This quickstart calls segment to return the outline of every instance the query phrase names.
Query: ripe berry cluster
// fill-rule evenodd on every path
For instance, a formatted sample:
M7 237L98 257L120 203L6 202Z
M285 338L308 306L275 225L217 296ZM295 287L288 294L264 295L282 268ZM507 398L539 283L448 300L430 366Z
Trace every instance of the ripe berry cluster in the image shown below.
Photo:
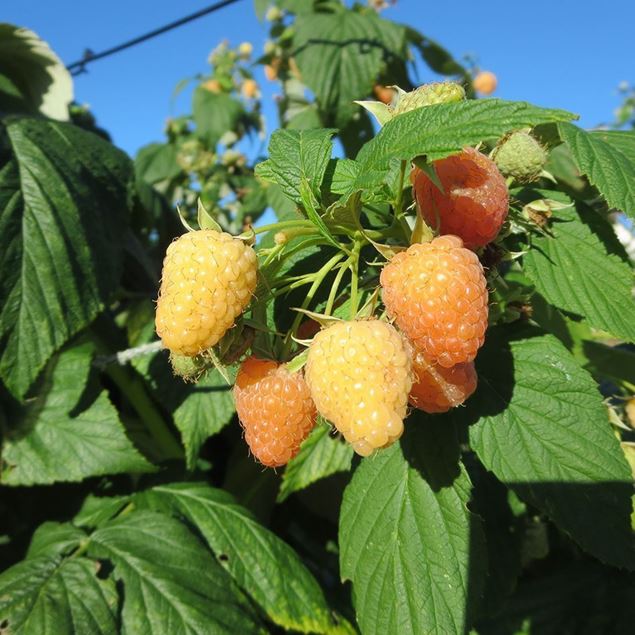
M380 275L382 298L389 321L372 317L332 321L326 328L305 334L310 340L304 366L248 356L241 364L234 387L235 406L251 452L264 465L274 467L284 465L299 452L300 445L314 427L318 413L333 424L359 455L366 456L395 442L401 436L409 405L429 413L443 413L463 403L475 391L478 379L473 362L484 340L488 322L488 290L483 268L475 251L496 238L506 218L509 204L507 185L495 162L475 148L466 148L460 153L434 163L438 182L416 166L410 176L419 217L438 235L432 241L414 244L396 254L383 268ZM210 229L190 232L173 243L166 254L156 316L157 331L170 352L175 373L196 379L206 364L210 349L218 344L248 306L256 288L258 263L254 249L241 239ZM454 86L435 84L401 96L392 110L392 117L431 104L461 100L465 94ZM501 147L495 153L509 165L510 149Z

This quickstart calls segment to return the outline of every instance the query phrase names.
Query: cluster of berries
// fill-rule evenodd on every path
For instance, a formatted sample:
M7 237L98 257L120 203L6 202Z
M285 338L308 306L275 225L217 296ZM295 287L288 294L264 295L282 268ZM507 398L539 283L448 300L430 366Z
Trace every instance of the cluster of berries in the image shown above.
M476 149L468 147L460 153L435 162L434 166L441 190L425 171L415 167L410 178L419 215L438 235L428 243L416 243L395 255L380 274L382 297L390 322L378 319L338 320L315 334L309 346L304 369L292 370L288 365L251 356L241 364L234 387L236 409L252 453L264 465L275 467L288 463L315 425L318 413L331 422L360 455L366 456L400 438L409 405L429 413L443 413L463 403L476 390L477 376L473 361L484 341L488 320L488 290L483 268L475 251L496 238L507 216L509 202L506 181L494 161ZM248 305L257 285L257 257L252 247L239 239L215 230L200 230L184 235L171 245L166 255L156 317L157 332L171 352L197 360L218 343ZM406 103L430 99L429 92L408 97ZM447 86L443 88L454 100L461 95ZM197 364L180 362L179 368L197 368ZM396 115L407 104L396 105ZM497 153L507 158L503 147Z

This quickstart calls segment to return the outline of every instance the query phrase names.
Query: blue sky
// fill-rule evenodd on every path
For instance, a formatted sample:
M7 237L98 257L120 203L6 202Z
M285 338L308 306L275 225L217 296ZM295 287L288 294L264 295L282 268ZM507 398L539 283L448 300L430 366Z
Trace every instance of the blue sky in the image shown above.
M478 3L470 0L456 0L452 3L423 0L400 0L384 13L385 17L408 23L446 47L458 58L468 53L477 57L481 67L495 71L499 79L498 97L569 109L580 114L582 126L590 127L609 120L618 103L617 86L621 80L633 81L632 26L635 22L635 3L630 0L615 0L603 3L575 0L534 0L530 4L498 0ZM170 111L171 94L178 80L207 70L206 58L219 40L228 39L233 45L249 39L259 53L267 35L267 26L256 19L252 0L244 0L146 43L90 65L88 73L75 78L76 100L90 105L102 126L111 132L115 143L133 155L144 144L161 139L166 117L188 111L188 93L182 94ZM110 0L106 2L66 0L16 0L4 6L0 19L33 29L50 44L66 64L78 60L86 46L97 52L209 5L212 0L182 0L178 3L153 0ZM271 97L276 87L266 83L259 68L258 77L264 85L269 128L277 126ZM421 82L434 78L422 67Z

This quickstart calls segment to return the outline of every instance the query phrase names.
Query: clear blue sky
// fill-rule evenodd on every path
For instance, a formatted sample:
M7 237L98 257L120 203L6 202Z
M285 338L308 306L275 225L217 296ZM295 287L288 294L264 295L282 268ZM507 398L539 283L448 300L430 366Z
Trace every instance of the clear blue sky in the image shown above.
M589 0L534 0L530 4L505 0L482 2L463 0L445 2L422 0L398 0L397 5L384 13L385 17L408 23L448 48L457 58L469 53L478 57L481 67L493 70L499 77L498 97L569 109L581 115L581 125L590 127L610 119L618 101L616 88L621 80L635 81L632 46L635 3L631 0L615 0L600 3ZM267 26L256 19L252 0L243 1L136 47L90 65L88 73L75 78L76 100L90 104L100 124L111 133L116 144L132 154L146 143L161 139L166 116L188 111L187 93L177 100L175 109L170 112L170 96L178 80L206 70L209 50L226 37L233 45L249 39L259 54L267 34ZM16 0L4 3L0 19L33 29L50 44L66 64L78 60L86 46L97 52L209 5L212 0L182 0L176 3L157 0L110 0L106 2L67 0ZM271 96L274 85L268 84L264 93L269 105L264 108L270 128L277 126ZM426 81L434 78L424 72L419 79ZM266 84L259 69L261 83Z

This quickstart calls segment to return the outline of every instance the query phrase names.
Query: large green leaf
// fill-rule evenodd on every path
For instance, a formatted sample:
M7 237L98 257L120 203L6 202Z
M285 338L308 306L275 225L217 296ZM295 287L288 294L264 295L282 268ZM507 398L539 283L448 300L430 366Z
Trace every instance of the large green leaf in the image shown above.
M608 422L608 414L595 383L589 374L578 366L568 351L555 337L533 328L520 329L505 327L490 330L486 343L477 360L479 387L475 394L455 416L473 424L469 430L471 443L484 465L528 502L540 509L593 556L617 566L635 566L630 520L632 487L630 469Z
M272 134L269 144L269 159L256 166L256 176L279 185L287 196L297 202L301 201L301 185L303 181L307 182L313 194L317 196L331 156L333 130L321 129L313 130L278 130Z
M176 145L171 144L161 143L151 143L141 148L137 154L135 160L135 167L137 176L146 182L152 184L174 178L183 171L176 161L177 153Z
M241 103L227 94L212 92L200 86L194 91L193 100L193 116L197 134L206 140L210 146L214 146L226 132L234 130L244 111Z
M80 541L86 538L85 532L81 529L69 523L63 523L48 521L38 527L34 533L30 543L26 558L31 558L43 556L62 556L74 549L79 545Z
M156 487L137 496L138 503L159 510L167 511L184 517L195 526L204 537L220 562L241 587L261 606L271 620L285 628L306 633L327 633L335 626L320 587L292 549L276 536L259 524L247 510L236 503L232 496L222 490L213 488L205 484L182 483Z
M320 109L327 113L337 126L343 126L351 117L356 107L352 102L368 96L377 77L392 57L405 58L405 31L403 27L382 19L370 12L363 14L350 11L340 11L333 13L321 13L299 16L295 22L294 54L302 75L303 82L314 92Z
M86 345L72 348L60 354L58 358L52 361L43 378L38 395L22 406L18 405L8 410L2 450L2 470L0 474L2 483L9 485L49 484L58 481L79 481L89 476L125 472L142 472L154 469L132 445L107 394L89 380L91 357L90 347Z
M0 376L8 388L18 397L23 396L52 353L78 331L94 319L117 286L122 257L122 239L128 214L128 184L132 176L131 163L125 155L97 136L68 124L28 118L5 119L11 153L0 169L0 234L4 243L0 255L0 267L3 273L0 283Z
M569 208L555 211L549 233L532 239L532 247L524 257L525 271L545 299L558 308L584 317L591 326L607 331L613 335L631 341L635 341L635 302L632 295L633 277L632 268L609 224L591 210L579 205L579 209Z
M559 128L562 138L569 147L578 167L605 198L609 205L635 217L635 132L619 131L607 131L587 132L572 124L560 123Z
M99 567L96 562L81 557L65 560L51 556L39 556L18 563L0 575L0 623L4 632L14 635L114 635L118 632L116 624L117 595L113 581L100 580L96 576Z
M280 502L286 499L291 493L305 488L315 482L338 472L350 470L353 451L351 446L335 438L330 435L330 426L325 423L320 423L303 443L299 452L287 465L283 475L278 498Z
M92 533L89 552L97 558L110 560L114 566L114 575L123 585L123 607L121 617L125 634L172 635L214 633L230 635L256 633L258 629L248 605L233 586L230 578L193 534L189 532L183 524L167 515L148 511L139 511L113 521Z
M69 117L68 105L73 101L73 86L70 74L60 59L50 48L47 43L40 39L33 31L5 23L0 25L0 79L8 80L16 90L11 90L9 96L5 91L5 82L0 82L0 112L19 111L30 113L40 113L50 118L67 121Z
M217 371L212 371L188 390L187 396L173 413L174 423L181 433L186 456L187 468L193 468L201 447L208 438L218 432L231 421L235 411L231 388Z
M423 154L430 160L436 160L458 152L467 146L473 146L487 139L497 138L510 131L549 122L566 121L575 118L574 114L561 110L540 108L524 102L510 102L497 99L480 99L448 104L438 104L404 113L387 122L376 137L366 144L358 156L360 172L350 193L356 189L373 189L382 183L393 159L410 160Z
M345 492L340 517L341 576L353 581L353 595L359 624L364 634L463 634L474 611L473 600L479 596L479 581L483 579L484 544L480 520L467 510L470 494L470 480L458 461L459 448L452 425L447 420L422 417L410 421L402 441L362 461Z

